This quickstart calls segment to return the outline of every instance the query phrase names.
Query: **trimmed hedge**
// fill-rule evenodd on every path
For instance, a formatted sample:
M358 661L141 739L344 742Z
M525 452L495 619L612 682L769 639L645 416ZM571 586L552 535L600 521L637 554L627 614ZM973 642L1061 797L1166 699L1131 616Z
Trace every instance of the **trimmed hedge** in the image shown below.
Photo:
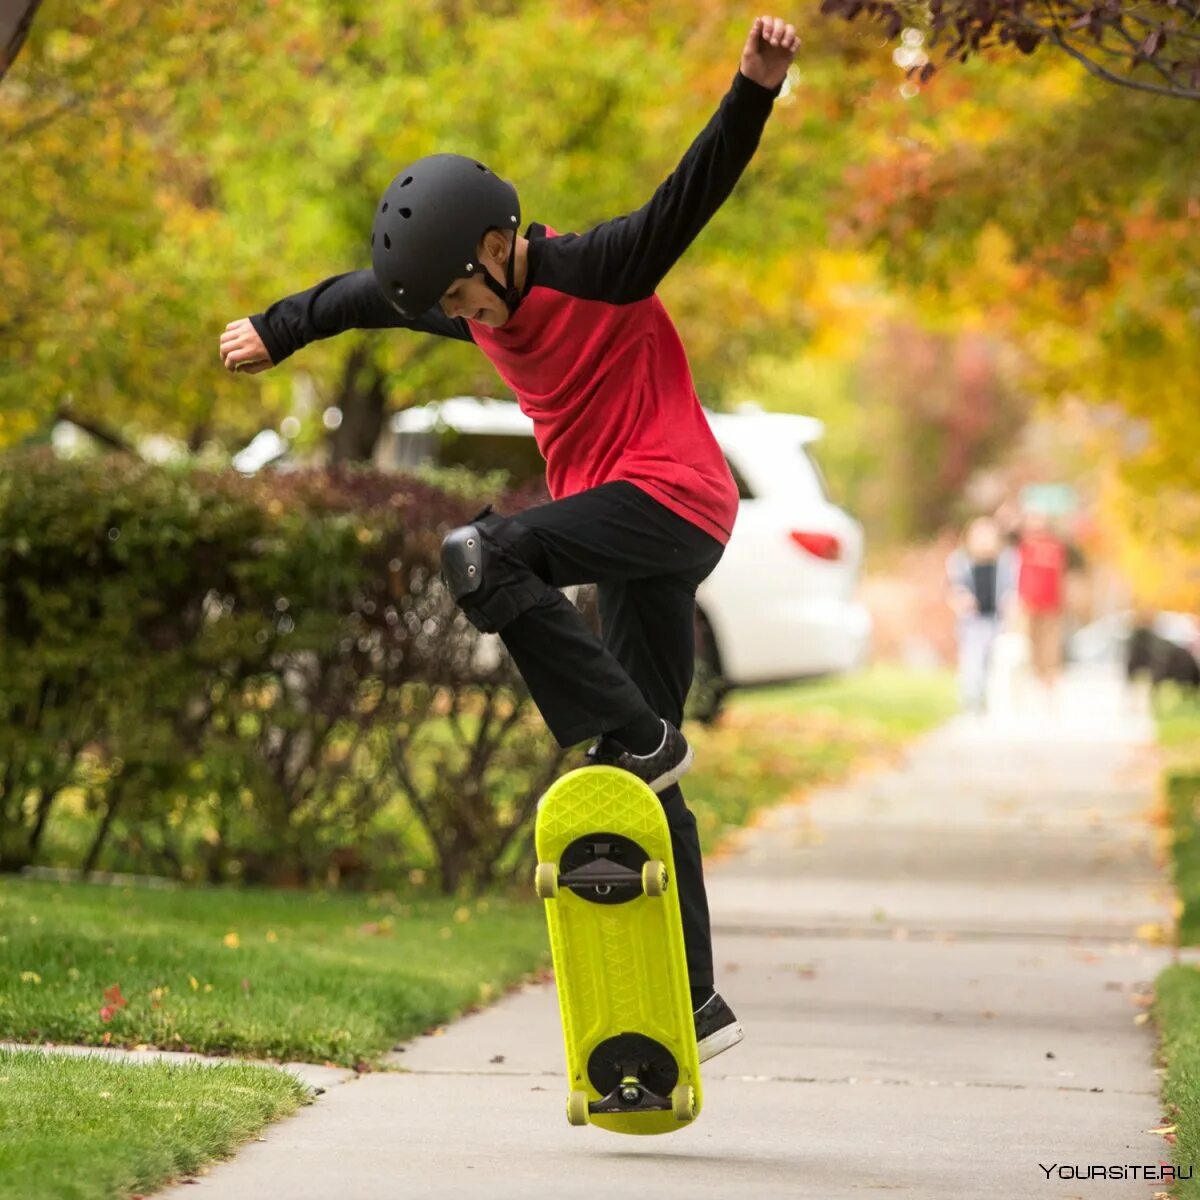
M1190 945L1200 943L1200 770L1177 769L1165 774L1166 799L1173 830L1173 855L1175 884L1182 907L1179 922L1179 944Z
M456 475L454 486L355 468L241 476L186 467L160 468L119 455L67 462L41 449L5 457L0 470L0 871L33 864L136 871L214 882L387 884L417 869L435 869L445 890L485 887L517 869L528 856L532 807L563 761L506 654L481 656L481 637L454 606L439 575L440 540L489 501L510 514L546 498L537 490L482 496Z

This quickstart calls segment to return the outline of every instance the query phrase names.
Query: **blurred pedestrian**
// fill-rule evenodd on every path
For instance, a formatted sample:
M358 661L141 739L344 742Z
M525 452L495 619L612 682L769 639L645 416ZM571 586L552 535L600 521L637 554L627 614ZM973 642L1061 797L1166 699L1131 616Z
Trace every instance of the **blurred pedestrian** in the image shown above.
M1067 566L1067 547L1054 532L1045 514L1035 511L1027 514L1020 543L1019 596L1026 622L1032 666L1037 679L1050 692L1055 687L1061 670L1064 597L1064 582Z
M1004 545L999 527L994 519L984 516L972 520L965 530L960 544L947 558L947 600L957 617L958 669L960 699L964 710L981 713L987 709L988 684L993 644L1016 593L1018 560L1015 551Z

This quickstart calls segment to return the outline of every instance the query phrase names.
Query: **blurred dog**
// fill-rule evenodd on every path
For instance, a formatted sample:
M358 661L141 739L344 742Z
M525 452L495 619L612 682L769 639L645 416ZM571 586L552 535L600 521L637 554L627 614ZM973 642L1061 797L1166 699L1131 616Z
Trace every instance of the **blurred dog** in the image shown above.
M1131 634L1127 642L1126 661L1126 676L1131 682L1144 675L1149 677L1152 689L1165 682L1170 681L1194 692L1200 690L1200 664L1188 649L1158 635L1147 627L1138 627Z

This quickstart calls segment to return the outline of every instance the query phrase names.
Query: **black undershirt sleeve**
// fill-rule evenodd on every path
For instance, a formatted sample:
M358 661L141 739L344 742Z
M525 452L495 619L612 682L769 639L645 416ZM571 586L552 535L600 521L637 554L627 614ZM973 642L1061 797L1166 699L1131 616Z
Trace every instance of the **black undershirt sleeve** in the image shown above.
M310 289L283 298L250 319L270 355L273 364L277 364L310 342L355 329L402 328L473 342L466 319L446 317L437 306L416 319L406 319L391 305L378 285L370 269L330 277Z
M582 235L570 234L531 242L535 258L531 266L531 284L550 287L582 298L621 304L647 299L731 192L755 151L778 90L767 89L738 72L731 88L704 130L699 134L675 170L644 205L633 213L605 222Z

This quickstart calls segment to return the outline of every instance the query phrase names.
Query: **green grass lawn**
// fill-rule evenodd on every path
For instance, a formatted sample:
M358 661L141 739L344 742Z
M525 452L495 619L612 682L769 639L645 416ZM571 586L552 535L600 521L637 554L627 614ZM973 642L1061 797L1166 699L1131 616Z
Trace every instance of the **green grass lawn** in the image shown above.
M445 899L402 900L386 894L368 897L246 889L185 888L166 890L7 880L0 887L0 1039L153 1046L352 1065L375 1060L398 1040L412 1036L490 998L548 960L543 914L535 902L490 898L468 903Z
M1180 905L1178 932L1180 945L1200 945L1200 703L1167 691L1156 702L1156 719L1165 768L1164 791L1167 818L1172 832L1174 880ZM1160 1054L1166 1068L1163 1086L1164 1105L1175 1128L1172 1160L1179 1169L1200 1165L1200 969L1182 963L1165 969L1157 979L1154 1014L1160 1033ZM1184 1200L1200 1200L1200 1178L1178 1182L1172 1194Z
M705 854L715 849L724 835L749 823L757 809L802 796L807 789L842 778L855 768L892 760L905 742L954 715L958 708L954 678L950 672L918 672L882 665L853 675L815 682L734 693L716 729L688 726L687 734L696 751L696 765L684 781L684 792L696 815Z
M153 889L0 878L0 1040L166 1048L371 1067L393 1044L450 1020L549 963L543 913L530 888L471 901L386 892L367 896L225 888ZM151 1190L227 1151L304 1100L304 1089L271 1069L221 1066L236 1076L144 1064L99 1063L21 1052L0 1057L0 1181L0 1200L109 1200ZM877 669L846 679L736 694L718 728L688 728L697 748L697 766L685 783L707 851L759 809L894 753L903 741L956 711L951 677Z
M1188 765L1200 767L1200 698L1186 696L1176 689L1165 687L1155 703L1155 713L1159 742L1165 749L1169 765Z
M134 1064L0 1049L0 1200L107 1200L150 1192L224 1154L254 1135L268 1122L289 1114L309 1099L308 1089L290 1074L269 1068L236 1064L222 1065L146 1063Z
M958 709L955 679L950 671L916 671L899 666L882 664L857 673L801 684L765 688L734 694L733 706L744 712L836 717L854 723L859 733L876 735L891 741L924 731L953 715Z

